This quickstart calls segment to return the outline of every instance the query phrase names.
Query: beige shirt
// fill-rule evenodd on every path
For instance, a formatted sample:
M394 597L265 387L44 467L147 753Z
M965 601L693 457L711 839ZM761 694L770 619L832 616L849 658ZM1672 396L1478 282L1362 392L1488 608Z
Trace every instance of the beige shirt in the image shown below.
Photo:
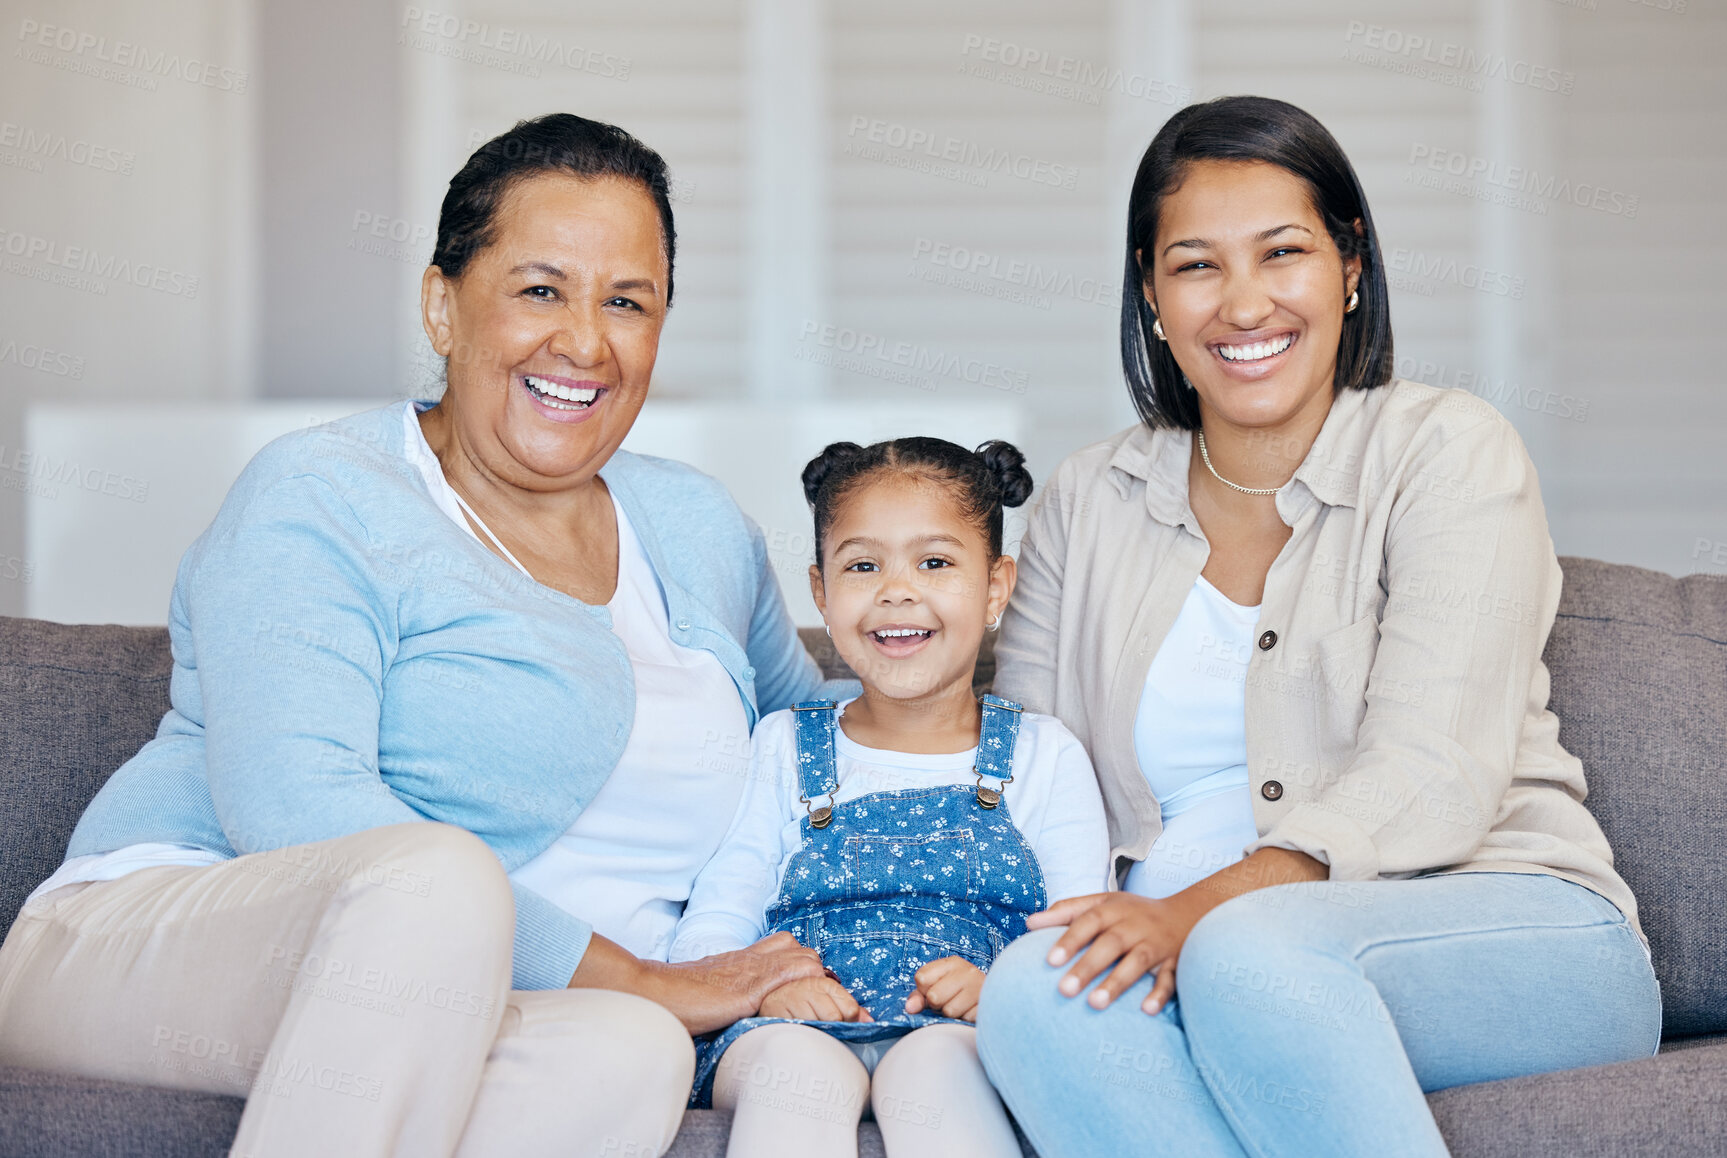
M1292 535L1269 569L1247 678L1245 734L1255 824L1260 836L1246 851L1273 846L1304 852L1329 865L1332 880L1400 879L1438 871L1543 872L1579 883L1613 901L1636 925L1635 899L1614 870L1606 838L1586 808L1583 766L1560 746L1542 653L1554 620L1562 581L1532 464L1515 430L1494 408L1467 393L1400 380L1379 389L1339 393L1310 452L1274 501ZM1133 727L1147 671L1208 557L1209 546L1187 500L1191 433L1136 426L1070 456L1043 490L1020 549L1018 585L1001 627L995 691L1065 722L1091 752L1109 815L1116 872L1145 857L1161 830L1160 808L1136 761Z

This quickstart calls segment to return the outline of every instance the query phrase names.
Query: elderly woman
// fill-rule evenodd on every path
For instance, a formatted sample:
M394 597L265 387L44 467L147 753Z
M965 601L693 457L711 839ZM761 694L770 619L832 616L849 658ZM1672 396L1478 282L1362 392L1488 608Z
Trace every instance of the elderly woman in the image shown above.
M1446 1151L1423 1094L1452 1085L1649 1056L1660 1037L1660 998L1629 893L1589 812L1581 764L1560 746L1541 657L1561 585L1533 468L1512 426L1475 397L1390 378L1392 351L1385 273L1371 216L1352 168L1332 136L1308 114L1281 102L1241 96L1190 107L1172 116L1144 154L1130 196L1124 307L1123 364L1142 423L1068 459L1045 491L1022 544L1018 588L1002 625L996 691L1066 722L1091 749L1109 812L1122 890L1055 905L993 967L980 1005L979 1048L986 1067L1043 1158L1128 1153L1204 1158L1280 1155L1440 1158Z
M671 294L675 237L662 158L616 127L556 114L521 124L480 148L451 182L421 296L425 329L448 369L441 402L400 404L280 439L256 456L181 566L171 601L172 705L155 738L113 776L83 814L62 867L31 896L0 951L0 1062L190 1089L248 1094L234 1154L452 1155L660 1154L676 1131L694 1065L690 1036L754 1013L767 989L821 971L815 956L783 934L740 952L675 967L662 964L695 873L716 847L743 787L745 740L757 716L825 691L787 616L758 531L718 484L688 467L618 450L644 403Z

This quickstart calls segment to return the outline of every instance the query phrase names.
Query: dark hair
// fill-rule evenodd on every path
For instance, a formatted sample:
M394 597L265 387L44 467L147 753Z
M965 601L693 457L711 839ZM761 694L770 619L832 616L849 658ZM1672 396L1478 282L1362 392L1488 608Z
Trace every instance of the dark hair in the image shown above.
M471 259L495 241L496 215L505 195L516 182L544 173L566 173L586 180L613 177L640 183L653 199L658 210L667 269L666 303L671 304L676 237L670 201L669 172L662 156L617 126L565 113L555 113L523 121L477 148L450 183L440 211L437 239L431 261L449 278L459 278Z
M1287 102L1255 96L1231 96L1185 107L1173 115L1158 132L1142 157L1130 193L1120 328L1121 362L1135 408L1146 425L1196 429L1201 425L1197 395L1183 375L1168 345L1150 332L1155 316L1140 289L1149 278L1135 251L1151 252L1163 199L1181 183L1191 163L1204 160L1270 162L1302 179L1309 186L1312 202L1344 258L1361 257L1358 309L1346 315L1337 355L1334 388L1369 389L1391 380L1394 363L1387 281L1374 224L1358 178L1336 139L1312 115Z
M972 452L948 440L926 437L908 437L861 446L847 441L830 444L805 466L801 476L804 492L814 514L816 565L822 564L824 540L841 502L871 475L884 472L931 479L950 485L965 517L986 535L992 560L1002 554L1003 508L1023 505L1034 487L1022 453L1008 441L989 440Z

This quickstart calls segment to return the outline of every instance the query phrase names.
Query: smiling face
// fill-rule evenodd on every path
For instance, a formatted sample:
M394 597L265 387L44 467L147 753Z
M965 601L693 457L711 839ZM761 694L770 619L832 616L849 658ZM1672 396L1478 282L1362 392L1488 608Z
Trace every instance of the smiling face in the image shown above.
M1147 275L1144 292L1161 323L1175 360L1199 396L1202 417L1246 428L1275 427L1325 413L1330 405L1346 300L1360 279L1360 258L1345 262L1314 205L1307 184L1286 169L1264 162L1201 161L1190 164L1180 184L1161 201L1153 250L1139 254Z
M434 349L448 359L445 407L463 445L497 478L532 491L557 490L590 481L620 445L645 401L664 318L668 271L656 205L643 185L615 178L585 180L564 174L540 174L514 183L498 205L493 243L472 257L458 279L448 279L435 267L426 270L422 288L423 322Z
M811 568L812 592L839 652L869 690L896 700L914 700L970 684L985 626L1004 610L1014 583L1014 562L1008 555L991 560L984 532L958 508L949 483L899 473L879 472L866 478L839 503L824 539L823 565Z

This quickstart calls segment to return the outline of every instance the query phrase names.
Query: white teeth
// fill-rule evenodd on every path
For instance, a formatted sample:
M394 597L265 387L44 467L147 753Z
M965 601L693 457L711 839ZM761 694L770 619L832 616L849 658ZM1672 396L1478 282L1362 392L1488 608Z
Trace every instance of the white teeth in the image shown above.
M1276 339L1243 346L1219 346L1218 350L1221 356L1232 362L1254 361L1279 354L1290 347L1294 339L1295 334L1286 334Z
M574 407L556 407L560 409L580 409L584 406L592 403L598 394L598 390L569 387L534 376L524 376L526 383L534 390L544 396L581 404Z
M901 638L915 636L927 636L930 632L926 629L882 629L871 633L880 638Z

